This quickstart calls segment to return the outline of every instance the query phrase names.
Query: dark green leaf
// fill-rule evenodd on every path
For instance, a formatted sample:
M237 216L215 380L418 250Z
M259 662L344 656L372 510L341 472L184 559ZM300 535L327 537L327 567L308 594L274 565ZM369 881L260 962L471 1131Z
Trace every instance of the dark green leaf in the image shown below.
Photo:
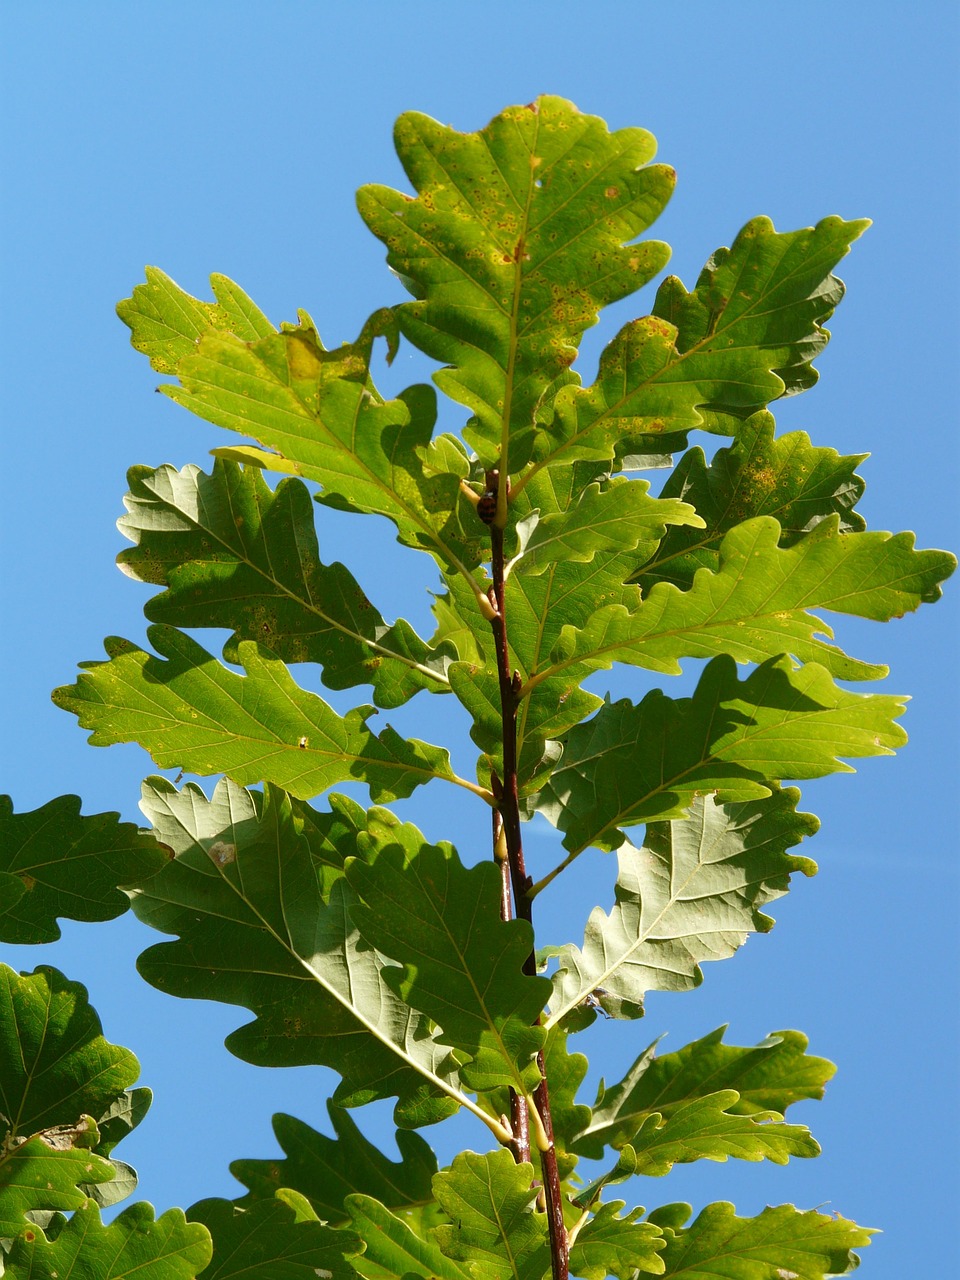
M812 446L805 432L793 432L776 439L773 415L764 410L740 424L734 444L717 451L708 467L701 449L688 449L664 486L661 496L679 498L692 504L706 523L705 531L682 525L669 528L656 553L634 577L646 593L655 581L668 580L683 588L689 587L697 568L718 569L719 547L725 533L746 519L763 515L774 516L781 525L780 546L792 546L825 518L836 513L842 533L861 532L866 525L854 508L865 488L854 468L869 455L840 455L833 449Z
M692 698L672 701L655 689L637 706L625 700L605 705L591 721L570 731L562 760L541 796L540 808L565 834L564 845L576 853L591 844L613 849L624 841L618 826L682 816L697 796L714 790L720 803L736 803L770 794L772 780L813 778L852 770L838 758L886 755L906 740L895 720L903 711L903 701L887 695L858 695L838 689L824 669L812 663L796 671L787 658L768 660L740 684L732 657L717 657L705 669Z
M80 797L66 795L28 813L14 814L10 797L0 796L0 941L16 944L50 942L60 937L57 916L86 922L114 919L128 909L129 900L118 886L146 877L163 866L167 857L151 836L129 823L119 823L117 813L80 816Z
M642 1053L619 1084L601 1090L589 1123L576 1137L573 1144L578 1153L591 1158L601 1158L605 1144L618 1149L631 1140L650 1115L655 1113L668 1120L692 1101L718 1090L736 1091L739 1099L726 1107L729 1114L749 1117L772 1112L782 1115L790 1105L801 1100L823 1098L824 1086L836 1070L831 1062L806 1053L808 1039L797 1031L774 1032L754 1048L722 1044L724 1028L720 1028L678 1051L655 1057L656 1043Z
M317 1275L327 1280L351 1280L356 1273L348 1258L362 1249L360 1238L351 1231L338 1230L316 1221L304 1220L289 1204L277 1199L257 1203L246 1209L239 1209L232 1202L221 1199L206 1199L192 1206L188 1212L190 1222L201 1224L209 1231L213 1242L213 1257L202 1274L202 1280L230 1280L241 1277L251 1280L316 1280Z
M436 1159L431 1149L418 1134L400 1130L395 1134L402 1161L392 1162L366 1139L344 1110L328 1102L327 1107L336 1136L333 1140L291 1116L278 1113L273 1119L274 1133L287 1159L258 1160L248 1159L232 1161L229 1171L250 1190L250 1195L237 1202L244 1208L255 1199L271 1199L279 1188L292 1188L307 1198L320 1219L338 1224L348 1219L345 1198L354 1192L373 1197L389 1210L432 1203L431 1178L437 1170Z
M94 730L89 740L95 745L137 741L160 767L178 767L197 774L227 773L239 783L273 782L300 798L315 796L337 782L353 778L366 780L375 799L403 797L432 777L455 781L447 751L416 740L406 741L388 726L376 735L365 725L374 709L364 706L341 718L325 701L297 686L283 663L253 642L242 642L238 650L245 677L230 671L184 633L156 624L147 633L164 661L123 640L111 639L105 642L110 661L87 664L77 683L54 691L55 704L76 714L82 726Z
M150 620L186 628L229 626L235 630L224 651L228 660L235 661L240 640L264 643L286 663L317 662L325 685L336 690L370 682L378 706L389 708L401 704L423 687L442 692L449 688L445 672L452 648L441 654L430 649L403 619L388 627L345 565L320 563L310 495L301 481L285 480L272 492L257 469L218 459L211 476L194 467L133 468L128 476L132 491L124 498L129 514L118 523L122 532L138 545L117 557L121 568L133 578L168 587L145 606Z
M397 823L373 847L366 846L363 859L348 864L347 878L364 902L351 913L363 938L381 953L401 963L401 967L384 969L384 980L400 998L425 1014L443 1030L439 1040L471 1058L460 1072L471 1087L481 1090L510 1083L521 1092L532 1091L541 1077L533 1059L543 1042L543 1031L534 1026L550 993L548 980L522 974L533 947L533 933L526 921L501 921L502 876L498 866L489 861L467 870L450 845L427 845L417 828Z
M435 376L443 391L478 415L467 435L486 466L497 461L504 423L509 428L512 471L529 456L534 415L547 389L573 361L582 332L596 322L598 309L638 289L664 266L669 252L662 243L634 241L660 213L672 191L676 175L667 166L648 164L655 152L654 138L640 128L610 132L599 118L581 114L564 99L545 96L524 107L509 107L480 132L465 135L412 111L400 117L395 130L395 147L419 196L416 200L381 186L362 187L358 197L359 210L373 232L388 246L388 261L418 301L399 307L398 319L405 336L447 367Z

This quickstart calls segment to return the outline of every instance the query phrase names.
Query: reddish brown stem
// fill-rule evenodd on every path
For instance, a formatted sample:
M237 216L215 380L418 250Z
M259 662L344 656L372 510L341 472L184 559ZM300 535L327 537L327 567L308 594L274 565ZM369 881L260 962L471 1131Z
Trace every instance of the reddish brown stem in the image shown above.
M491 528L493 586L489 597L496 614L491 622L497 659L502 719L503 779L494 777L493 788L497 799L507 851L514 909L517 917L532 923L532 903L526 894L532 883L526 872L522 840L518 788L516 719L521 682L519 675L510 670L505 598L503 530L494 524ZM563 1218L563 1207L543 1053L537 1061L542 1077L533 1098L548 1145L540 1154L550 1241L553 1280L569 1280L569 1250ZM536 975L535 954L531 951L522 967L525 974Z

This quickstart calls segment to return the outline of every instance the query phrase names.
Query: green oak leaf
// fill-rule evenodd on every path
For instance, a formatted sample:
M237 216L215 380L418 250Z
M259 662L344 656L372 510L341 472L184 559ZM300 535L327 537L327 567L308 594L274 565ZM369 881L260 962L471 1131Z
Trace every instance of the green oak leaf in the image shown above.
M406 1220L402 1220L377 1200L365 1195L350 1195L346 1202L351 1224L366 1246L362 1255L352 1260L354 1267L367 1280L402 1280L406 1277L418 1276L428 1280L466 1280L472 1273L444 1254L436 1242L415 1232Z
M854 508L864 489L864 482L854 469L869 455L841 455L831 448L813 446L805 432L797 431L776 438L774 416L762 410L740 424L734 444L717 451L709 465L699 447L687 450L667 480L660 496L690 502L707 524L704 530L683 526L670 527L655 554L633 576L646 593L656 581L666 580L686 589L698 568L718 569L720 544L726 532L754 516L772 516L781 523L780 546L792 546L830 515L837 515L842 533L862 532L866 523Z
M256 1200L271 1199L280 1187L293 1189L307 1198L320 1219L337 1224L348 1220L347 1197L357 1193L372 1197L389 1210L432 1203L431 1179L437 1170L435 1154L418 1134L402 1130L395 1132L401 1160L392 1162L365 1138L346 1112L328 1101L327 1108L337 1138L327 1137L296 1118L280 1113L273 1117L273 1130L286 1158L266 1160L243 1159L231 1162L230 1172L250 1190L248 1195L236 1203L245 1208Z
M237 285L222 275L212 275L210 279L216 302L206 303L193 298L157 267L146 267L146 283L135 287L131 297L117 305L117 315L131 329L131 346L147 356L154 369L161 373L175 373L181 359L192 353L198 340L210 329L233 334L247 342L275 333L274 327Z
M127 474L131 488L125 499L129 514L118 523L121 531L137 545L118 556L119 567L132 578L168 588L144 607L149 620L187 628L228 626L234 629L225 649L226 659L235 662L241 640L260 641L287 663L314 662L320 665L323 682L334 690L372 683L377 706L389 708L403 703L422 687L442 692L449 688L445 672L452 648L441 654L429 648L403 619L388 626L344 564L321 564L310 495L301 481L285 480L272 492L258 469L218 459L210 476L193 467L134 468Z
M568 1027L553 1025L547 1033L543 1051L546 1077L549 1083L550 1113L559 1173L562 1182L569 1178L578 1161L571 1149L578 1134L589 1127L592 1115L590 1107L576 1101L576 1094L585 1079L589 1066L588 1058L581 1053L572 1053L567 1049ZM491 1115L510 1114L510 1100L507 1088L484 1092L483 1101ZM531 1153L532 1160L538 1158L535 1148Z
M720 1090L737 1093L737 1100L726 1107L728 1114L749 1117L773 1113L782 1114L796 1101L823 1098L824 1086L836 1069L829 1061L806 1053L808 1039L798 1031L773 1032L756 1046L745 1047L723 1044L723 1026L678 1051L656 1056L656 1042L639 1056L622 1081L608 1088L602 1085L588 1124L574 1137L572 1145L578 1154L601 1159L605 1145L618 1149L628 1143L654 1113L668 1120L696 1100Z
M373 847L368 836L362 858L347 864L347 880L363 901L351 914L365 942L401 965L383 970L384 980L400 999L427 1015L442 1030L438 1039L471 1060L460 1069L463 1079L478 1091L509 1083L521 1092L532 1092L541 1077L534 1059L543 1042L543 1031L535 1025L550 992L549 981L522 973L533 946L533 931L524 920L501 920L502 873L492 861L466 869L450 845L428 845L416 827L393 821Z
M384 402L368 380L369 344L365 339L325 352L312 324L306 318L297 326L250 342L210 328L176 366L179 385L166 384L160 389L176 402L214 424L253 438L268 451L243 446L216 450L221 456L314 481L323 486L317 500L338 509L382 515L395 524L399 542L430 553L441 566L464 574L470 581L484 554L480 526L469 500L461 494L459 476L427 464L422 456L430 443L436 416L436 394L427 386L410 387L396 399Z
M39 966L32 974L17 975L5 965L0 965L0 1125L8 1143L59 1127L75 1127L81 1114L112 1120L114 1104L129 1097L125 1092L140 1074L138 1061L130 1051L109 1043L102 1035L100 1020L88 1001L86 989L49 966ZM115 1125L109 1132L111 1147L117 1139Z
M333 1228L320 1222L306 1219L289 1203L277 1199L259 1202L243 1210L225 1199L205 1199L188 1209L189 1223L202 1225L209 1231L213 1244L213 1257L201 1274L202 1280L230 1280L241 1277L251 1280L316 1280L317 1275L327 1280L350 1280L356 1274L349 1258L363 1249L360 1238L352 1231Z
M664 1264L659 1251L665 1247L665 1242L658 1227L654 1223L639 1221L644 1212L641 1207L621 1216L624 1201L612 1201L602 1205L578 1233L570 1252L571 1272L584 1280L604 1280L608 1276L614 1276L621 1280L631 1280L639 1272L657 1275L663 1275Z
M336 838L342 860L357 853L360 830L350 822L350 807L339 807L325 825L319 813L309 825L284 793L269 787L261 805L231 780L220 781L210 803L192 783L179 792L166 780L154 777L144 785L143 808L177 856L161 873L141 885L133 900L134 912L147 924L180 939L151 947L140 957L139 971L152 985L177 996L231 1002L251 1009L257 1019L229 1035L226 1046L240 1058L261 1065L326 1065L343 1077L332 1099L341 1106L356 1106L378 1098L397 1097L397 1123L404 1128L439 1120L462 1104L477 1108L460 1090L449 1050L438 1044L426 1019L397 999L383 980L384 960L362 944L349 915L358 899L342 875L335 875L311 828L326 825L328 838Z
M80 816L81 798L67 794L25 814L14 814L11 798L0 795L0 940L13 944L51 942L61 937L57 917L86 921L101 921L116 918L129 908L129 900L118 886L149 876L163 865L167 857L150 834L118 820L116 812Z
M521 568L527 574L537 574L561 560L588 562L598 553L634 552L638 559L646 558L640 549L646 544L652 553L670 526L676 524L703 527L703 521L690 505L676 500L655 499L648 494L648 482L618 477L602 486L598 483L590 484L567 510L549 514L531 523L522 540L520 559L511 565L511 572Z
M777 1112L762 1112L747 1116L732 1114L729 1109L739 1101L739 1094L733 1090L715 1092L678 1106L668 1118L654 1112L647 1116L633 1136L630 1144L636 1156L636 1173L662 1177L677 1163L687 1163L700 1159L724 1162L730 1157L754 1162L766 1159L777 1164L786 1164L790 1156L813 1157L820 1154L820 1148L805 1126L784 1124Z
M432 1234L445 1256L468 1264L469 1273L477 1280L541 1280L551 1266L545 1214L533 1212L538 1189L532 1182L533 1168L528 1164L517 1164L506 1149L483 1155L468 1151L457 1156L450 1167L434 1177L434 1195L451 1222L434 1228Z
M90 1202L72 1215L52 1241L37 1228L26 1230L15 1243L6 1263L6 1280L65 1280L65 1276L85 1280L196 1280L211 1259L210 1235L201 1224L187 1222L181 1209L171 1209L155 1220L153 1206L142 1202L127 1208L108 1225L102 1224L98 1208Z
M768 218L755 218L742 229L730 249L719 249L709 260L691 294L672 276L659 287L653 315L629 322L605 349L595 385L583 389L572 382L556 393L553 417L546 416L534 450L534 465L518 483L519 489L542 468L584 459L607 460L656 449L662 437L666 451L683 445L683 433L692 427L736 436L741 421L777 398L805 389L817 379L811 364L830 336L822 327L843 295L843 286L831 270L869 223L832 217L801 231L777 233Z
M236 675L185 634L171 627L155 625L147 633L161 657L155 657L126 641L109 638L105 645L110 661L87 664L76 684L54 690L53 702L77 715L81 726L94 730L89 740L95 745L137 741L160 767L178 767L197 774L227 773L239 783L274 782L299 798L315 796L333 784L353 778L366 780L374 798L399 798L433 777L454 781L447 751L416 740L406 741L388 726L376 736L365 724L374 709L363 706L341 717L321 699L296 685L282 661L253 642L240 642L238 656L246 675Z
M705 669L692 698L672 701L655 689L637 705L625 700L605 704L592 720L569 731L563 758L540 797L539 808L565 835L564 844L574 855L591 844L614 849L624 841L619 826L683 816L697 796L714 790L720 803L736 803L769 795L773 780L814 778L853 770L838 758L891 754L906 738L894 719L903 712L903 700L887 695L859 695L840 690L822 667L812 663L796 671L788 658L770 659L739 683L733 658L725 655L713 659Z
M702 982L700 962L730 957L753 932L767 932L774 924L761 908L787 892L791 873L813 874L817 868L810 860L786 852L819 827L815 817L795 811L800 792L788 787L758 800L721 806L710 795L695 800L686 819L650 824L642 849L625 840L617 852L619 871L615 889L616 904L609 915L599 906L590 913L582 949L570 943L550 953L559 956L548 1026L554 1026L584 1005L594 1003L609 1016L626 1019L642 1016L644 994L650 990L687 990Z
M956 560L946 552L913 550L913 535L872 532L840 534L836 516L830 516L791 548L780 547L780 525L770 516L742 522L727 533L720 548L717 571L700 570L686 591L669 582L655 582L632 612L620 603L599 608L584 628L565 627L547 665L526 683L525 693L567 671L576 678L617 661L678 675L681 657L708 658L727 652L740 662L758 662L785 652L804 662L817 662L840 680L875 679L885 676L888 669L854 659L819 637L833 634L828 624L807 610L815 607L885 622L940 597L939 583L954 571Z
M790 1204L767 1208L754 1218L737 1218L732 1204L721 1202L708 1205L686 1229L679 1225L690 1215L690 1206L669 1206L648 1216L661 1227L668 1242L662 1256L667 1277L679 1276L686 1280L715 1280L719 1274L734 1280L819 1280L848 1273L858 1266L860 1259L852 1250L868 1245L873 1232L839 1216L798 1210Z
M676 180L672 168L648 164L655 152L654 138L640 128L610 132L599 118L582 114L562 98L543 96L527 106L508 108L477 133L463 134L412 111L398 118L394 136L398 154L419 196L414 199L382 186L365 186L358 193L358 207L368 226L388 247L388 262L417 300L396 309L401 330L416 346L447 366L434 376L441 389L477 415L465 434L485 465L494 465L508 437L512 471L529 456L536 410L557 377L573 362L582 332L596 322L598 309L635 291L662 269L670 252L662 243L636 241L662 211Z
M52 1127L26 1139L6 1143L0 1151L0 1240L15 1237L31 1224L28 1214L77 1210L87 1202L87 1186L109 1182L114 1176L114 1165L91 1150L100 1137L92 1117L80 1116L75 1124Z

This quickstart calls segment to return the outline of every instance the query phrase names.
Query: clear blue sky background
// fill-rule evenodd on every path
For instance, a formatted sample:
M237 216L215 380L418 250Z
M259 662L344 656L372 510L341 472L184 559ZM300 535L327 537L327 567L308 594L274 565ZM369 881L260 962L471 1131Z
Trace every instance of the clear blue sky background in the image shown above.
M114 569L126 466L204 461L219 433L151 392L157 380L112 312L152 262L202 296L211 270L236 278L276 323L308 308L329 344L354 336L369 311L403 296L353 207L353 190L365 181L405 184L389 140L395 115L412 107L464 129L477 129L502 107L551 91L618 126L645 125L679 173L678 192L655 232L675 246L671 268L690 286L705 258L759 212L790 230L832 213L875 220L840 271L848 286L814 390L779 407L779 430L801 429L844 452L872 451L862 509L872 528L916 530L919 545L958 547L958 25L954 3L603 2L373 3L33 3L3 5L3 387L4 458L3 785L21 811L74 791L90 813L112 808L135 820L140 778L152 768L139 748L90 749L74 720L51 707L49 689L72 679L76 661L99 657L104 634L142 638L144 592ZM838 635L858 656L891 664L887 690L914 694L906 722L912 742L901 754L806 788L803 806L820 814L824 830L806 849L822 870L774 908L778 927L707 973L698 992L651 998L645 1023L599 1026L589 1047L609 1082L662 1031L673 1049L727 1021L733 1043L751 1044L778 1027L797 1027L841 1067L825 1101L791 1113L812 1126L825 1155L789 1165L696 1165L634 1190L636 1203L730 1199L746 1214L772 1202L827 1207L883 1230L864 1263L871 1278L949 1274L957 1198L957 589L942 603L884 628L838 624ZM128 917L109 926L66 926L62 943L6 955L17 968L51 962L87 984L110 1037L138 1053L156 1106L121 1153L140 1168L141 1194L161 1208L241 1191L226 1169L231 1158L275 1154L269 1116L284 1109L322 1128L332 1077L323 1071L262 1072L232 1059L220 1045L244 1011L171 1001L135 976L135 954L158 938ZM405 556L377 524L321 512L324 559L346 558L387 617L403 612L428 626L423 557ZM425 794L402 811L470 856L481 856L485 826L460 799ZM586 898L609 889L609 866L599 855L591 874L546 906L545 937L574 936ZM463 772L472 754L449 700L421 698L391 719L428 737L455 734ZM616 325L650 308L650 293L620 307L585 343L584 377ZM466 1124L433 1135L444 1157L485 1137ZM531 841L535 868L552 866L556 849L546 834ZM396 384L427 375L407 352L397 362ZM389 1142L387 1107L357 1117ZM637 695L634 684L605 677L598 686Z

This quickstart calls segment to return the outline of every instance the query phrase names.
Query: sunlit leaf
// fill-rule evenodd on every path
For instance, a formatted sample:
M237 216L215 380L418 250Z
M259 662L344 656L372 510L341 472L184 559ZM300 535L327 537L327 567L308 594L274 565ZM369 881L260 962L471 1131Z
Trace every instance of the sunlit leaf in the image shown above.
M650 1115L656 1113L667 1121L692 1101L718 1090L736 1092L737 1100L726 1107L728 1114L751 1117L766 1113L782 1114L796 1101L822 1098L825 1084L836 1071L831 1062L806 1053L808 1038L796 1031L774 1032L755 1047L724 1045L722 1027L678 1051L657 1056L655 1043L640 1055L620 1083L602 1089L589 1122L576 1137L573 1144L578 1153L600 1159L605 1144L618 1149L631 1140Z
M643 1209L635 1209L622 1216L620 1212L624 1206L623 1201L611 1201L598 1207L598 1211L580 1231L570 1252L571 1273L586 1280L603 1280L608 1276L616 1276L620 1280L631 1280L639 1272L656 1275L663 1274L664 1264L659 1252L665 1243L658 1227L652 1223L639 1221L643 1214Z
M669 528L655 555L637 572L636 579L646 592L654 582L665 580L687 588L697 568L717 569L720 543L727 532L745 520L762 515L775 516L781 527L780 546L791 546L827 517L836 513L842 533L861 532L866 525L854 507L864 491L864 482L854 469L868 456L864 454L844 456L829 448L813 446L805 432L794 432L776 438L774 417L763 410L740 424L734 444L718 450L708 466L700 448L689 448L663 486L661 496L689 501L706 523L705 531L681 525Z
M421 1276L428 1280L463 1280L472 1273L444 1254L433 1240L425 1239L378 1201L364 1195L352 1195L346 1202L352 1226L367 1245L363 1254L352 1260L357 1271L368 1280L401 1280L408 1276Z
M542 794L540 808L565 834L564 845L575 852L591 844L614 849L624 841L619 826L682 816L697 796L714 790L720 803L736 803L768 795L774 780L811 778L852 771L840 758L890 754L906 737L894 720L903 711L903 701L888 695L858 695L838 689L824 669L812 663L796 671L787 659L771 659L739 683L733 658L717 657L706 667L692 698L673 701L654 690L638 706L624 700L604 705L592 720L570 731L563 758Z
M9 1141L61 1126L75 1126L81 1115L110 1118L112 1108L139 1075L139 1063L130 1051L110 1043L102 1036L100 1020L88 1001L86 989L49 966L41 966L32 974L17 975L5 965L0 965L0 1124Z
M436 1198L452 1223L437 1227L433 1233L445 1256L469 1264L470 1274L480 1280L540 1280L550 1266L546 1216L533 1210L538 1188L532 1184L532 1167L527 1164L516 1164L508 1151L502 1150L485 1155L467 1151L457 1156L450 1168L439 1172L433 1181Z
M689 1206L670 1206L662 1227L668 1241L663 1255L666 1277L681 1276L686 1280L715 1280L719 1274L734 1280L819 1280L855 1270L860 1260L851 1250L868 1245L873 1232L841 1217L811 1211L803 1212L790 1205L765 1208L756 1218L737 1218L732 1204L722 1202L708 1205L688 1228L675 1225L689 1217ZM652 1213L649 1218L657 1223L659 1214Z
M238 286L224 276L215 274L210 277L216 302L212 304L194 299L158 268L146 267L146 283L135 287L131 297L118 304L117 313L131 330L131 343L135 349L147 355L154 369L162 373L174 373L180 360L191 352L202 334L211 328L233 334L247 342L275 332L273 326Z
M147 633L161 657L157 658L123 640L110 640L106 646L110 661L88 664L75 685L59 688L53 695L58 706L75 713L95 746L134 741L145 748L160 767L178 767L197 774L227 773L239 783L273 782L301 799L315 796L337 782L363 777L375 799L401 797L432 778L454 779L447 751L416 740L406 741L388 726L376 735L365 725L374 709L364 706L341 717L323 700L296 685L283 662L253 642L241 642L238 655L246 675L236 675L186 635L170 627L155 625Z
M665 265L669 250L659 242L634 240L656 219L671 194L676 175L666 166L648 164L655 152L655 139L641 128L608 132L603 120L581 113L563 99L544 95L528 106L508 108L480 132L466 135L412 111L399 118L394 135L399 156L419 195L414 199L378 185L361 188L357 204L370 229L388 246L388 262L418 300L397 309L403 333L429 355L449 366L435 376L442 390L477 414L467 436L487 466L497 461L504 422L508 423L513 470L529 454L535 410L552 381L573 362L582 332L596 322L598 309L636 290Z
M211 1257L210 1235L202 1225L187 1222L181 1209L171 1209L155 1220L152 1206L144 1203L132 1205L107 1225L102 1224L97 1207L91 1203L78 1209L53 1240L48 1241L39 1229L27 1229L15 1244L6 1264L6 1280L65 1280L66 1276L84 1280L194 1280L203 1272Z

